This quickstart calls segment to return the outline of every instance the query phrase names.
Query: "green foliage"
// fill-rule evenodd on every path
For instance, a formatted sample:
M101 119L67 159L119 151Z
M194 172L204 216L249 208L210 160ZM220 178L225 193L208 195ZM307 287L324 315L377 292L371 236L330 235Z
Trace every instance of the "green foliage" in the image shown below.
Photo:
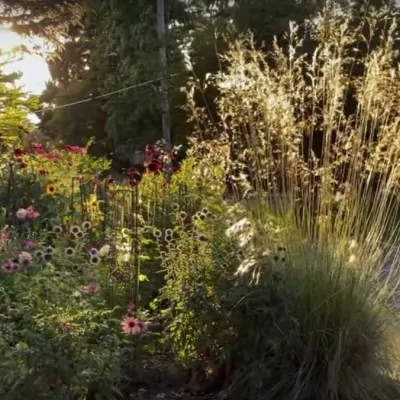
M38 105L38 101L36 97L28 95L22 91L21 87L18 87L16 81L20 78L20 74L16 73L10 74L4 74L1 69L11 61L0 61L0 135L3 140L17 140L20 132L20 127L28 124L27 117L30 111L37 109ZM0 51L0 52L0 57L8 56Z

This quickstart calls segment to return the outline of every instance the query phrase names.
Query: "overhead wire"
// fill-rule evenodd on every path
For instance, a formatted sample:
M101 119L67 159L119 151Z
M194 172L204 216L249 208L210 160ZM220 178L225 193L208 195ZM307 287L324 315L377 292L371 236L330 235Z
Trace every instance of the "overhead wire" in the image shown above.
M77 101L57 106L49 107L36 111L32 112L36 114L41 114L46 112L73 106L92 101L98 99L106 97L133 89L151 84L157 82L161 81L164 77L158 77L158 78L150 80L133 85L128 86L117 90L102 94L90 97ZM168 76L168 79L182 74L184 73L176 73Z

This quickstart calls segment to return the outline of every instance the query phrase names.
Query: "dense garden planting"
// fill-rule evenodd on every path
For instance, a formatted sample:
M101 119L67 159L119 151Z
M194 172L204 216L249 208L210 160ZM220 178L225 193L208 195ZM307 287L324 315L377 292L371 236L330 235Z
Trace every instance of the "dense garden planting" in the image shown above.
M160 398L207 398L285 400L392 400L400 398L398 347L398 210L400 150L400 71L394 47L398 31L392 20L373 16L357 28L341 17L326 16L310 25L309 37L319 45L312 57L306 57L295 25L290 28L285 46L275 45L269 61L247 41L235 43L225 60L230 68L209 78L218 91L218 122L194 104L188 90L188 105L198 129L182 162L177 162L178 149L167 149L162 142L146 146L144 167L125 169L123 176L114 177L106 160L92 157L86 148L70 145L60 150L47 143L15 142L3 146L1 158L0 313L0 397L9 400L50 399L82 400ZM386 25L381 37L364 58L354 52L357 43L372 43L367 33L380 24Z

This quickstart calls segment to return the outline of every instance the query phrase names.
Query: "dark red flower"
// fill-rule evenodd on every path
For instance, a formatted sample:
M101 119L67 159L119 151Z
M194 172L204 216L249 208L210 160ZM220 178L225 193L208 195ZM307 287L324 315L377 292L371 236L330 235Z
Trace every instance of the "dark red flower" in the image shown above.
M27 167L27 164L24 162L20 162L19 167L22 168L22 169Z
M155 151L155 147L151 145L147 145L145 149L145 153L146 155L150 155L154 153Z
M159 161L155 160L152 161L152 162L147 165L147 172L151 174L154 174L160 172L162 169L162 165Z
M42 168L38 170L39 174L43 175L47 174L47 171L44 169Z
M32 149L38 154L44 154L45 152L45 151L42 145L41 144L33 143L32 145Z
M61 157L59 152L55 151L52 151L48 153L42 153L41 156L48 159L53 161L57 161L60 160Z
M109 184L113 184L115 181L113 177L111 176L110 175L107 179L107 183Z
M14 150L14 155L17 157L21 157L27 154L26 151L23 150L19 148L18 148Z
M179 164L172 167L172 172L174 173L179 172L181 168Z
M86 154L87 152L87 150L85 148L77 146L67 145L66 144L65 149L69 152L71 152L77 154Z
M128 176L132 176L137 175L135 176L140 176L140 172L135 168L128 168L125 172Z

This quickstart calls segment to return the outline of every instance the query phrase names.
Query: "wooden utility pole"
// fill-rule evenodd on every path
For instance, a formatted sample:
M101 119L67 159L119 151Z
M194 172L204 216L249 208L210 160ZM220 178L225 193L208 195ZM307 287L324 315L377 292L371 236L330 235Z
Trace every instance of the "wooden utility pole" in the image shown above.
M157 27L158 37L160 44L159 57L160 55L160 62L162 70L161 91L162 122L163 136L167 149L171 150L172 146L171 135L170 116L169 95L168 91L167 70L167 49L166 32L165 13L164 0L157 0Z

